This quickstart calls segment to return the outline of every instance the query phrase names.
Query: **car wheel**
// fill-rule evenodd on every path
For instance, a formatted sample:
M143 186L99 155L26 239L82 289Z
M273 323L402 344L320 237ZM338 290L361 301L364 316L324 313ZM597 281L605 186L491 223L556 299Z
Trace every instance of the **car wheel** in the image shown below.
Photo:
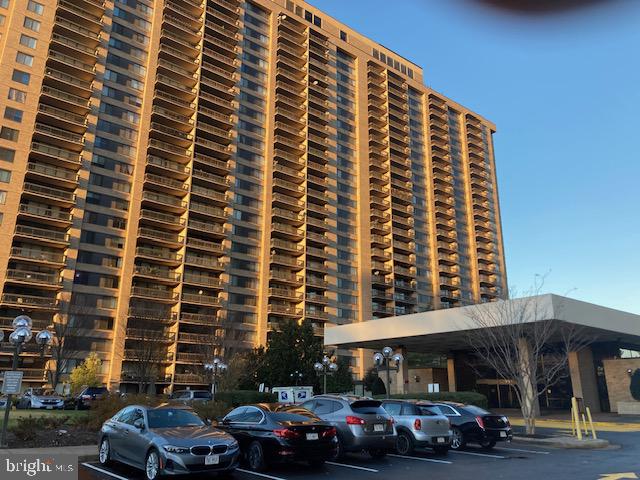
M160 476L160 459L158 451L152 448L147 455L145 462L145 476L147 480L157 480Z
M346 453L345 450L344 444L340 436L336 436L337 441L334 455L331 458L332 461L337 461L342 459Z
M446 455L448 452L450 448L450 447L437 446L433 448L434 452L435 453L439 455Z
M487 450L490 450L494 448L496 444L496 441L494 440L485 440L481 442L480 441L480 445L483 449Z
M259 472L266 470L266 463L262 446L258 441L253 441L249 446L247 453L247 459L249 467L252 471Z
M104 437L101 442L99 448L99 460L100 464L105 465L105 466L109 464L111 459L110 458L110 443L107 437Z
M452 427L452 434L451 449L456 450L458 450L463 449L466 443L463 436L462 432L456 427Z
M371 457L375 459L379 459L383 458L387 455L387 451L384 449L372 449L368 450L368 452Z
M412 436L408 433L403 431L398 433L396 444L396 449L398 454L403 455L408 455L412 454L415 448L414 443Z
M324 466L325 462L325 460L319 459L321 460L315 459L317 460L311 460L308 462L311 468L320 468Z

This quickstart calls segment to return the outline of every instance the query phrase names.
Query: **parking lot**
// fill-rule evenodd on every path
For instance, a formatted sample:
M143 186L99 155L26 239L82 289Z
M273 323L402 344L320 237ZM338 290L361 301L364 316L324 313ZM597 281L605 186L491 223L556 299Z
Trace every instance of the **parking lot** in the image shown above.
M451 452L445 456L438 456L427 450L419 450L411 457L391 455L382 460L373 460L367 455L349 455L339 463L329 463L322 468L314 470L303 464L276 466L264 474L253 473L242 468L229 477L240 480L292 480L307 479L311 480L330 479L347 480L396 478L401 480L419 478L442 479L474 479L481 480L506 479L583 480L607 478L605 475L625 473L629 475L609 478L640 478L640 433L635 432L607 433L600 436L620 446L602 450L571 450L546 448L515 442L496 447L491 453L472 446L461 452ZM105 470L96 463L87 463L80 466L80 480L143 480L143 473L123 466L115 466ZM212 477L192 475L188 479L197 480Z

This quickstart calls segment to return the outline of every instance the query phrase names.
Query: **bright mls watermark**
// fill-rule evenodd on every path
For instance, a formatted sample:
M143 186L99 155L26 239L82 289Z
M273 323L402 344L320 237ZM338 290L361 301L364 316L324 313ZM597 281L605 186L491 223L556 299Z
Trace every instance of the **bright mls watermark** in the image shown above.
M29 455L7 454L0 454L0 477L4 480L44 479L55 480L68 480L77 479L77 457L72 455Z

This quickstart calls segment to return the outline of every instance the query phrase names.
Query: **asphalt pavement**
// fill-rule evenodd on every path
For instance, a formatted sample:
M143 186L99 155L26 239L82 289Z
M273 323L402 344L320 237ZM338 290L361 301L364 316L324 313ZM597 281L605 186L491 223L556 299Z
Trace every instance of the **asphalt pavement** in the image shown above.
M581 480L602 479L640 479L640 432L609 432L601 435L612 443L621 446L598 450L575 450L544 448L517 442L499 445L490 452L471 446L460 452L451 451L448 455L437 455L429 450L417 450L413 456L388 455L385 459L375 460L364 454L349 455L339 462L328 462L324 467L314 469L304 464L278 465L263 474L254 473L242 468L225 477L237 480L327 480L355 480L391 478L401 480L424 478L435 479L463 479L484 480L507 479ZM121 465L116 465L105 468L94 462L80 464L79 480L144 480L143 472ZM200 475L188 475L189 480L203 480L212 476Z

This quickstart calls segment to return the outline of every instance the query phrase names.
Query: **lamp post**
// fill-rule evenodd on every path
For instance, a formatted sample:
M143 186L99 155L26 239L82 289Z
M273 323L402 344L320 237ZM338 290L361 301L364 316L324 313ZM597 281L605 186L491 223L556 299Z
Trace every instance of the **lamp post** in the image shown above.
M13 354L12 371L18 369L19 358L23 345L29 342L33 337L32 329L33 323L32 319L26 315L20 315L13 320L12 325L13 329L8 339L10 346L14 349ZM8 394L5 408L4 417L0 441L0 446L6 446L6 439L9 416L12 403L13 394ZM45 329L36 334L35 340L41 349L41 356L43 356L45 347L51 343L53 337L51 333ZM4 338L4 332L0 329L0 343Z
M402 353L393 353L393 349L390 347L384 347L381 352L375 352L373 356L374 364L379 372L382 367L386 370L386 399L390 398L390 371L392 370L398 372L403 359ZM394 365L390 365L393 361Z
M228 366L220 359L216 357L211 363L206 363L204 366L205 370L211 372L212 378L212 384L211 389L212 397L212 401L215 401L215 396L217 389L217 380L219 375L224 374L228 370Z
M326 394L327 390L327 376L335 374L338 369L338 365L331 360L327 355L324 355L321 361L314 364L314 369L319 376L323 376L323 394Z

